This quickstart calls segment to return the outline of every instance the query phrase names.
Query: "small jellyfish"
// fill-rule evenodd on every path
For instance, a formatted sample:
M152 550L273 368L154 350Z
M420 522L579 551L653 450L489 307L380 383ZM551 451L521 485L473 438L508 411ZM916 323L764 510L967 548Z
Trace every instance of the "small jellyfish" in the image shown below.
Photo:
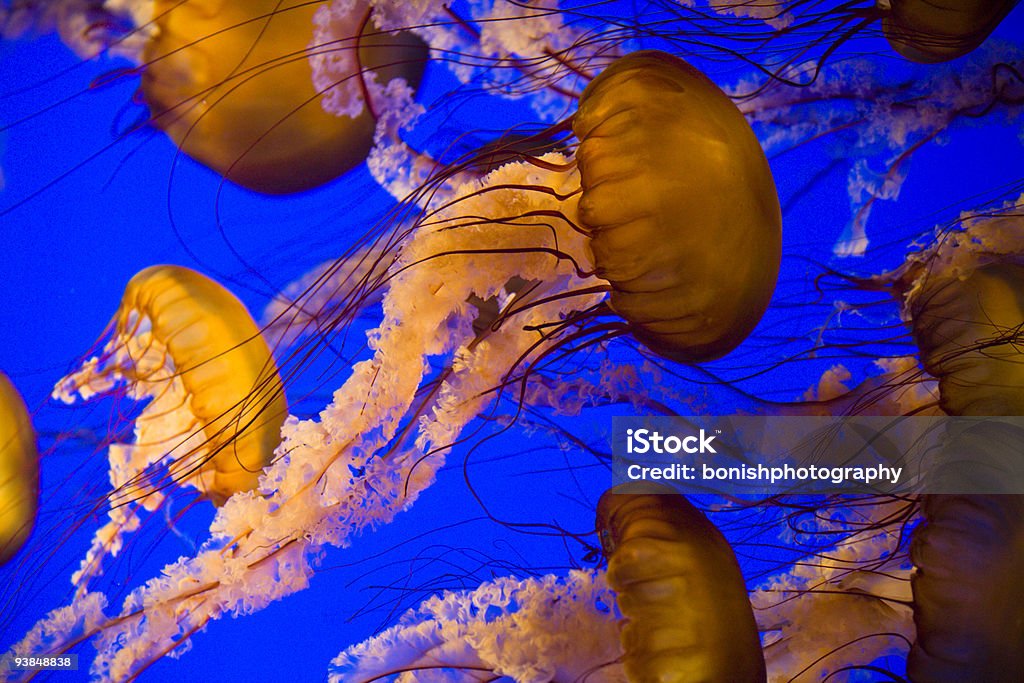
M683 60L662 52L642 51L620 58L593 80L584 92L572 126L580 142L576 157L581 175L580 220L591 233L590 245L599 276L612 283L611 308L628 321L635 336L653 351L679 362L698 362L723 356L748 336L762 316L773 293L781 256L781 214L773 178L761 147L741 112L717 86Z
M14 556L26 541L32 529L36 515L39 483L38 458L35 435L25 404L6 374L0 373L0 565L4 564Z
M1003 18L1018 4L1018 0L889 0L890 9L884 16L882 23L884 35L894 50L911 61L926 63L944 62L963 56L982 44Z
M142 92L152 114L151 123L166 132L183 152L239 185L268 194L292 193L314 188L340 175L362 162L372 146L375 123L371 106L360 106L348 116L334 116L320 105L325 93L314 88L310 58L350 63L348 81L331 84L367 94L366 81L379 77L382 86L394 78L402 78L415 88L427 59L424 46L408 33L383 33L372 24L367 3L355 3L346 22L348 40L319 45L314 42L314 17L320 4L276 1L234 3L218 2L156 2L153 10L155 30L142 52Z
M109 524L96 533L94 544L74 581L84 588L87 578L97 573L103 555L119 553L122 533L139 528L138 512L123 502L136 502L152 512L163 502L164 490L173 483L191 486L219 506L235 493L253 489L264 466L271 462L287 410L280 374L259 329L242 303L221 285L185 267L162 265L145 269L131 279L110 327L111 338L99 357L90 359L59 383L53 394L67 402L109 392L121 382L127 383L129 396L136 399L152 399L136 420L134 444L113 444L110 449L111 505Z
M629 681L766 681L765 663L747 590L734 552L717 528L684 497L667 488L647 486L611 489L604 494L598 504L598 529L609 560L608 583L616 591L619 608L626 620L621 632L624 667Z

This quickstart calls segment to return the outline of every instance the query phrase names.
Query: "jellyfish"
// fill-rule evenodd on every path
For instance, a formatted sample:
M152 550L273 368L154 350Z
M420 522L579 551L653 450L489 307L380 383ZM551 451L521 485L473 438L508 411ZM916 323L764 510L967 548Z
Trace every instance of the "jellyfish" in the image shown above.
M100 355L89 360L59 383L53 394L66 402L111 392L117 386L126 385L131 398L150 401L136 421L134 443L110 446L110 521L95 534L93 544L73 580L83 592L90 577L100 573L104 554L117 555L123 546L123 535L138 528L140 522L136 505L152 512L160 506L170 485L191 487L219 506L235 493L252 489L262 468L270 463L287 410L281 380L270 352L245 306L220 284L186 267L162 265L145 269L131 279L109 328L110 338Z
M762 21L776 30L776 37L781 38L813 28L817 30L807 49L824 43L826 56L870 26L880 24L881 31L893 51L910 61L927 64L950 61L963 56L980 46L1011 10L1018 4L1017 0L1000 0L989 2L974 0L946 0L935 2L920 0L887 0L862 7L853 3L831 6L822 3L804 3L791 0L748 0L740 3L727 0L710 0L708 4L716 13Z
M684 497L667 488L630 486L608 490L597 505L597 528L608 559L608 571L575 570L563 578L552 574L520 580L508 576L485 582L472 591L444 592L403 615L398 623L378 635L343 651L332 663L330 681L371 680L391 675L400 680L477 680L482 676L506 676L519 683L553 680L638 681L667 680L765 681L765 665L747 591L734 552L716 527Z
M888 11L883 17L883 31L887 40L896 52L913 61L927 63L948 61L963 56L980 45L998 24L1017 4L1017 0L1003 0L995 2L965 1L926 2L922 0L892 0Z
M415 89L426 59L422 46L410 35L381 33L371 21L368 4L353 4L343 18L351 40L344 44L312 45L314 24L339 20L314 4L269 2L240 6L218 2L213 9L195 2L154 4L154 33L142 53L142 92L155 126L165 131L183 152L232 181L256 191L275 194L298 192L319 186L363 162L373 142L373 105L359 100L359 82L375 77L383 84L399 77ZM347 116L334 116L321 106L322 91L315 90L309 58L347 63L347 79L329 85L350 91Z
M32 529L37 511L39 482L38 457L35 435L27 409L21 397L7 376L0 372L0 566L9 561L25 543Z
M717 528L683 496L672 495L666 486L639 491L634 487L606 491L598 505L598 529L609 560L608 579L625 620L620 636L624 652L623 665L629 681L707 680L712 681L766 681L765 663L745 584L735 554Z
M635 336L658 353L682 362L697 362L726 354L751 332L769 303L778 271L781 247L781 217L775 186L760 144L733 103L709 80L680 59L662 53L639 52L618 60L587 87L572 125L580 143L577 156L581 176L580 219L591 231L590 245L599 275L613 286L609 307L628 321Z
M86 58L106 50L135 61L141 74L141 96L151 112L147 122L168 135L181 152L240 186L267 194L295 193L318 187L361 164L372 147L375 122L366 82L379 80L382 86L397 78L416 89L427 57L423 45L410 33L380 31L373 22L368 2L345 3L344 11L318 7L318 3L272 2L238 4L220 2L95 3L61 2L10 8L11 34L22 23L35 23L39 32L54 24L65 42ZM314 74L322 63L330 64L334 81L314 84ZM343 32L344 38L321 44L315 37L327 27Z
M938 380L941 407L952 416L1024 415L1024 379L1019 339L1024 322L1024 267L1019 261L1022 198L989 215L969 217L960 231L943 234L932 248L908 260L907 265L888 277L899 294L925 369ZM923 522L916 531L910 553L916 572L912 580L917 637L908 657L908 673L913 680L1001 680L1024 676L1024 662L1018 645L1024 637L1020 589L1017 577L1024 564L1024 496L1011 488L1006 495L954 494L923 495ZM1022 445L1019 426L983 423L958 436L951 436L946 448L961 458L981 456L985 451L1019 453ZM971 476L992 477L975 466Z

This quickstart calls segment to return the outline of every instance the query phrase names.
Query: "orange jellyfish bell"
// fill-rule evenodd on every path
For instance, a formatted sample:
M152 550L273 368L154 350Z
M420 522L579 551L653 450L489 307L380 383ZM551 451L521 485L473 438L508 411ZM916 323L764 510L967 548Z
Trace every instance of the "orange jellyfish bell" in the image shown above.
M66 401L108 391L114 381L126 381L134 398L154 398L146 410L156 410L152 419L145 413L137 419L135 454L123 457L130 462L147 450L153 462L173 461L170 475L187 480L218 505L235 493L254 488L262 468L271 462L287 410L281 378L266 342L245 306L223 286L199 273L180 266L161 265L148 268L135 275L127 286L119 308L112 321L112 337L100 358L92 359L59 384L54 394ZM162 429L161 421L178 433L148 432L149 428Z
M894 50L911 61L922 63L933 63L949 61L964 55L981 45L1003 18L1018 4L1019 0L889 0L890 8L883 20L883 33Z
M322 51L355 61L356 72L345 86L354 88L370 69L382 85L399 76L415 88L426 61L426 48L412 35L380 33L370 19L367 3L356 3L351 41L312 47L314 16L321 3L272 0L238 2L157 0L154 9L155 34L143 49L142 90L155 126L165 131L184 153L241 186L271 195L309 190L335 178L363 162L372 145L375 122L367 107L357 116L335 116L321 107L322 92L316 92L309 58L310 51Z
M1024 415L1024 363L1018 339L1024 317L1024 266L1010 260L982 265L968 275L925 274L908 306L915 341L920 348L923 367L939 380L940 405L948 414L972 416L1007 415Z
M610 306L630 324L636 337L659 355L682 362L698 362L722 356L739 344L757 325L773 293L781 259L781 212L773 179L761 146L741 112L717 86L683 60L661 52L641 51L620 58L593 80L584 92L572 127L580 141L577 154L582 186L578 215L593 237L590 242L598 275L613 284Z
M280 374L260 331L243 304L222 285L186 267L163 265L146 268L131 279L108 329L109 340L99 356L86 360L79 370L59 381L53 396L68 402L110 392L121 384L130 398L149 401L135 421L133 443L111 443L109 477L114 489L109 495L109 522L97 531L81 568L71 579L83 595L91 578L102 573L103 558L120 553L124 535L140 527L140 508L156 512L171 489L191 487L220 507L234 494L255 488L263 468L271 463L287 410Z
M20 395L5 374L0 373L0 565L6 563L24 544L32 529L37 510L39 478L38 469L38 456L35 435L26 407Z
M702 681L716 682L745 681L752 683L766 680L765 663L750 601L740 568L732 548L712 522L683 496L666 486L636 482L605 491L597 506L597 524L603 547L608 556L608 584L616 591L618 606L626 620L621 632L624 670L632 683Z

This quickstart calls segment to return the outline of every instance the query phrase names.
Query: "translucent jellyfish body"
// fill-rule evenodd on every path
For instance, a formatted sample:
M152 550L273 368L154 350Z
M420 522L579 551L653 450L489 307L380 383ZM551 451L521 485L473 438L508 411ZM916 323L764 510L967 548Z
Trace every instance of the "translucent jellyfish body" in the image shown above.
M38 503L39 474L36 438L27 409L21 397L7 376L0 372L0 565L6 563L25 543L33 527Z
M585 91L572 125L580 143L577 154L581 178L580 219L591 232L590 245L599 276L612 283L611 307L629 322L636 337L657 353L686 363L706 360L726 354L753 330L771 299L779 267L781 247L781 215L773 179L761 147L740 111L711 81L677 57L647 50L620 58L593 80Z
M944 62L963 56L980 45L1007 14L1020 0L889 0L890 10L883 17L883 31L892 48L910 60L923 63Z
M912 681L1006 681L1024 678L1024 654L1019 644L1024 641L1024 588L1019 578L1024 564L1024 495L963 495L924 495L922 504L923 522L914 532L910 555L915 568L912 581L916 638L907 659L907 673ZM1020 430L999 423L985 426L968 441L971 450L958 453L964 457L987 455L977 451L978 447L1019 454L1024 448L1024 437Z
M948 414L970 416L1024 416L1024 358L1019 341L1024 324L1024 275L1021 213L1024 197L993 212L965 218L962 229L940 233L934 246L909 258L905 266L889 277L902 296L903 312L910 325L925 369L938 379L940 405ZM1024 674L1020 644L1024 639L1024 601L1019 576L1024 567L1024 495L1009 489L1006 495L955 494L922 496L923 521L912 537L911 558L916 569L912 578L916 639L908 657L908 675L914 681L1019 680ZM948 437L944 446L958 461L995 463L996 454L1013 454L1005 466L1018 469L1006 481L1019 481L1018 454L1024 449L1024 434L1014 425L994 421ZM1000 477L999 472L974 463L968 477Z
M629 681L766 681L765 662L747 591L735 554L717 528L683 496L669 493L669 489L636 486L615 488L605 493L598 504L598 529L609 560L607 581L614 590L625 621L621 633L624 667Z
M382 86L399 77L416 87L427 56L419 40L405 33L382 33L372 24L368 2L350 3L341 32L347 38L312 46L317 3L264 1L240 3L217 0L209 2L155 2L154 10L155 33L143 48L142 93L152 112L152 124L167 132L182 151L232 181L250 189L275 194L307 190L331 180L362 162L372 146L375 123L371 108L362 101L367 79L378 79ZM347 116L328 113L320 104L325 92L314 87L311 59L347 64L344 77L328 86L357 94ZM330 22L338 20L328 13L322 20Z
M909 322L924 368L939 381L940 405L948 414L972 416L1024 415L1024 362L1020 342L1024 320L1024 268L1020 255L1024 245L1021 214L1024 198L987 214L965 217L962 229L939 233L934 246L912 255L901 269L879 279L890 282L901 301L903 316Z
M111 521L100 531L76 581L97 572L104 553L118 554L122 533L137 528L139 520L132 506L122 504L134 501L152 511L163 501L163 490L171 484L192 486L219 506L235 493L253 488L263 467L271 462L287 410L282 383L270 351L244 305L221 285L194 271L179 266L155 266L139 272L127 286L119 308L110 325L110 339L100 356L93 358L58 384L54 394L67 402L109 392L124 383L131 398L151 400L136 420L134 444L113 444L110 449Z

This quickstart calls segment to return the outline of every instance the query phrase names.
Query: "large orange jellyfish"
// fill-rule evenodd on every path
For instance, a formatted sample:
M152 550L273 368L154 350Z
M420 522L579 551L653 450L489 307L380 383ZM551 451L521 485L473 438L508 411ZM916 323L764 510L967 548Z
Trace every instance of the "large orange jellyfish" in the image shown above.
M6 563L25 544L34 524L38 502L39 476L35 434L23 400L7 376L0 372L0 565Z
M156 2L153 7L152 33L142 52L142 93L152 113L152 123L169 134L181 151L244 187L272 194L306 190L325 183L363 162L373 143L374 121L372 102L364 103L367 79L378 79L382 86L399 77L415 89L427 57L421 45L408 34L385 34L374 27L368 3L355 3L344 18L349 42L321 45L313 40L314 15L321 22L338 21L329 14L319 17L317 4L293 2ZM347 63L348 78L331 84L325 93L314 88L310 58ZM320 100L333 89L347 89L353 102L346 117L327 113Z
M426 61L426 48L412 34L380 31L371 17L371 3L362 1L331 9L318 3L270 0L262 2L196 1L80 3L62 1L1 8L0 28L17 34L20 24L36 23L39 31L54 23L66 43L86 58L105 51L128 57L139 65L128 71L141 73L141 96L151 112L147 122L168 134L182 152L240 186L270 194L294 193L318 187L363 163L374 142L375 115L371 92L397 79L416 89ZM324 42L319 39L325 30L345 37ZM329 68L331 81L314 76Z
M572 126L581 143L576 154L581 176L580 219L591 232L590 244L599 276L613 284L610 307L628 321L635 336L657 352L675 360L691 362L717 357L731 350L751 332L769 303L778 272L781 247L781 216L774 184L760 145L735 105L708 79L681 60L663 53L637 52L619 60L587 86Z

